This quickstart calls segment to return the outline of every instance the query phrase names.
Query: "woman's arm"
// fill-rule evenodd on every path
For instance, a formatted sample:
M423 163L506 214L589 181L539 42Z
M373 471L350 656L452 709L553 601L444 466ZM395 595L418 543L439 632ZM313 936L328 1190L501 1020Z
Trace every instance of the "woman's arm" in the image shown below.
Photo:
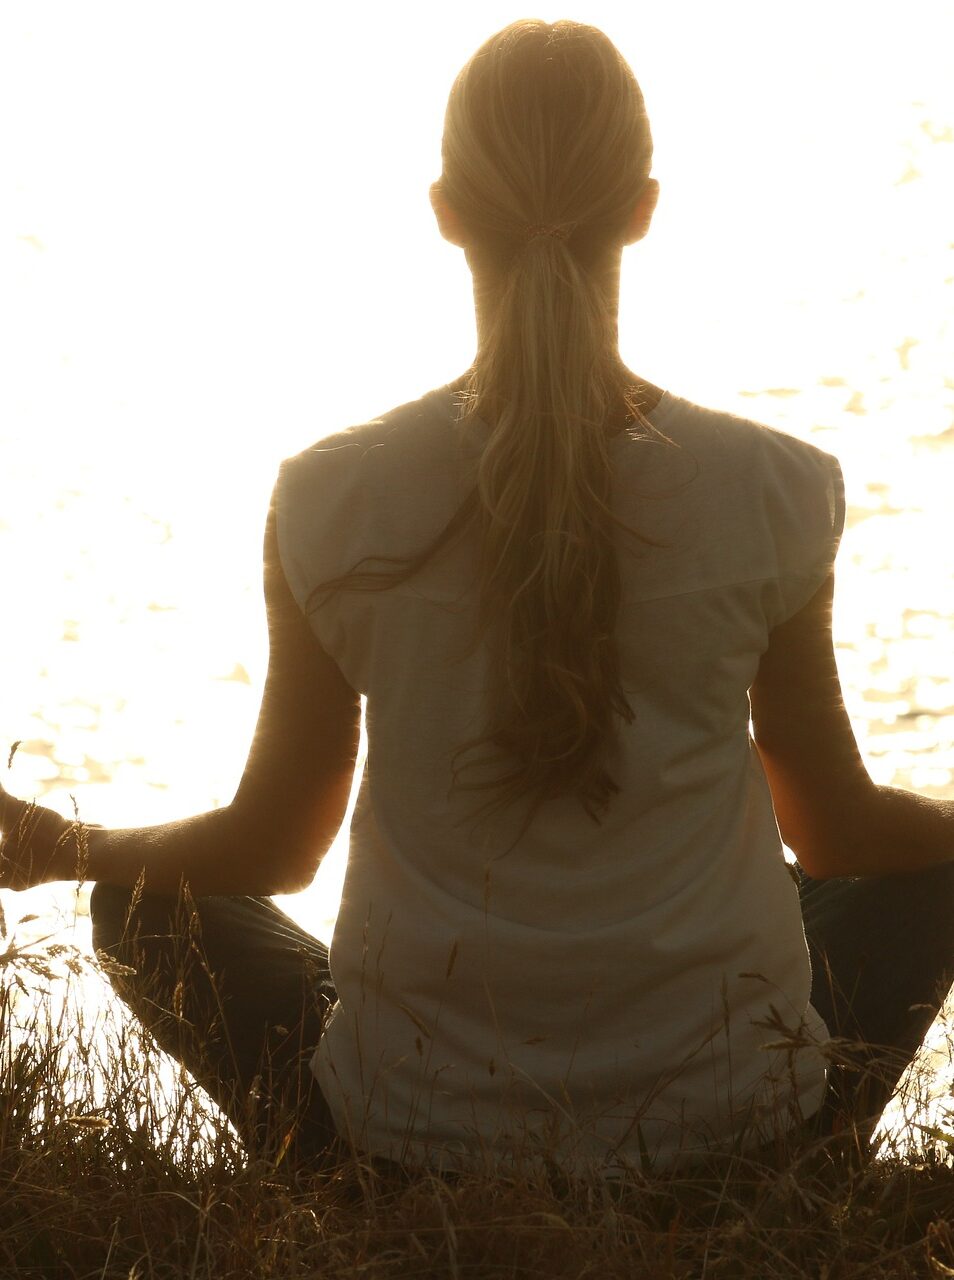
M874 783L866 772L844 704L832 641L831 620L834 579L833 573L800 612L773 631L750 694L754 739L769 782L781 835L810 876L817 878L897 873L918 870L954 859L954 804Z
M194 895L292 893L307 886L339 828L348 803L358 745L360 701L330 657L323 651L289 589L279 558L274 507L267 521L264 555L264 584L269 637L269 664L261 708L246 767L234 799L227 807L158 826L119 830L81 828L52 811L17 800L0 789L0 886L14 888L79 877L133 886L143 872L147 891L175 893L184 879ZM76 868L79 844L86 845L86 870Z

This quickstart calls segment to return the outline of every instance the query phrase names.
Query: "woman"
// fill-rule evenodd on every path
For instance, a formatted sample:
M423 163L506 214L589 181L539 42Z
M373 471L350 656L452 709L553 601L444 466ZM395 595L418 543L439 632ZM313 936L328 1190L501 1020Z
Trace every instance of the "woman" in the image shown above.
M372 421L331 436L282 466L266 528L264 561L271 656L259 723L236 798L226 808L158 828L90 831L4 794L6 884L75 877L78 848L90 880L95 944L138 968L115 983L160 1039L206 1084L251 1141L274 1124L261 1097L295 1112L298 1152L315 1156L337 1137L377 1157L454 1169L483 1158L554 1156L571 1170L676 1161L793 1132L823 1132L849 1104L872 1123L939 1006L954 966L948 921L954 884L954 808L872 783L861 760L841 697L831 640L832 569L845 513L840 469L834 457L779 432L695 405L629 372L617 351L621 249L646 235L658 197L644 101L630 69L604 34L584 24L525 20L494 34L466 65L451 90L443 137L443 174L430 193L442 235L464 249L474 279L479 351L465 375ZM365 695L369 749L331 956L262 896L308 885L345 812L358 742L360 695ZM830 1035L869 1042L865 1098L852 1095L857 1076L825 1069ZM778 831L800 860L793 877L784 860Z

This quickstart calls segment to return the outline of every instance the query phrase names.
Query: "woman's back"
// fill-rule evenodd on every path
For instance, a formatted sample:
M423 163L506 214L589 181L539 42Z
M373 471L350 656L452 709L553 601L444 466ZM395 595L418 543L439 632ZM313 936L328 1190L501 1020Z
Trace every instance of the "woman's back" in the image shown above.
M845 512L836 460L783 434L653 391L625 368L616 349L621 250L646 234L659 195L643 98L630 69L604 33L578 23L523 20L489 38L451 87L433 203L443 235L464 248L473 274L479 349L467 376L291 459L282 469L264 539L269 668L249 760L229 806L156 828L89 830L0 790L0 881L20 887L77 874L99 881L91 898L95 942L121 962L113 981L158 1037L210 1090L256 1150L269 1127L308 1160L340 1136L375 1154L455 1165L486 1154L557 1157L570 1170L653 1158L661 1165L740 1136L755 1142L815 1111L825 1090L820 1008L833 1034L886 1047L870 1102L880 1105L923 1033L954 970L949 928L954 807L870 782L841 699L830 628L831 571ZM345 815L359 733L360 693L366 695L369 749L332 957L263 896L308 884ZM942 874L835 882L829 894L812 879L918 870ZM798 861L798 893L783 862L775 814ZM312 1046L321 1091L301 1079L302 1045ZM832 1073L839 1115L860 1096ZM187 938L174 893L189 885ZM181 979L178 957L205 954Z
M769 791L750 736L748 695L771 629L801 608L830 573L844 517L840 470L831 456L778 432L665 395L645 426L610 441L614 515L642 536L618 535L622 593L616 634L622 685L634 713L611 763L619 789L600 824L570 795L546 802L523 833L521 806L478 818L480 794L453 786L455 751L480 733L495 661L494 636L475 644L474 537L447 546L409 580L381 591L338 591L310 614L316 634L354 688L367 696L368 762L353 826L347 877L332 952L332 971L340 1002L314 1062L339 1127L366 1149L399 1158L438 1148L444 1161L527 1126L570 1163L619 1154L636 1161L641 1142L664 1163L678 1147L727 1139L741 1123L751 1096L785 1114L793 1100L787 1055L762 1052L771 1005L793 1029L805 1018L810 1038L826 1031L808 1004L810 973L796 889L785 867ZM371 556L412 554L429 545L461 504L490 429L478 420L456 421L454 382L286 462L276 495L284 572L300 605L309 607L315 587ZM811 1115L825 1090L822 1058L806 1048L794 1062L801 1112Z

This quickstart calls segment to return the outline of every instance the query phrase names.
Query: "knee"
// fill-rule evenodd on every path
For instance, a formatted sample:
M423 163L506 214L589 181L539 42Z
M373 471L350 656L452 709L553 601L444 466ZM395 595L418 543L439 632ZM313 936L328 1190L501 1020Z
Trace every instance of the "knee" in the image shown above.
M96 950L109 950L115 947L124 935L129 914L132 895L132 889L96 881L93 886L90 897L89 909L92 927L92 937L93 945Z

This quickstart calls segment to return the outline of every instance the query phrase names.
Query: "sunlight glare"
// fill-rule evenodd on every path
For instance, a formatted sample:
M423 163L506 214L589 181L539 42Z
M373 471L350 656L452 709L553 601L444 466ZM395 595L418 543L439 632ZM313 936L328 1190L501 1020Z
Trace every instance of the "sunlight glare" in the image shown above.
M261 536L278 462L328 433L409 400L463 372L476 351L470 280L462 252L439 238L427 193L440 171L440 135L448 90L461 63L514 13L497 3L446 8L438 22L396 6L132 6L116 3L6 8L0 16L0 109L18 124L0 142L0 260L7 313L0 392L1 546L5 583L0 748L20 738L9 788L110 826L159 822L227 803L238 782L257 712L267 657L261 590ZM620 350L632 369L676 392L809 438L842 460L849 504L833 623L847 705L874 780L954 797L954 423L951 394L954 156L954 8L915 0L902 12L810 1L793 17L754 3L633 7L583 1L574 16L602 26L632 63L647 98L662 194L651 236L623 256ZM282 905L328 939L339 893L346 846L340 837L312 890Z

